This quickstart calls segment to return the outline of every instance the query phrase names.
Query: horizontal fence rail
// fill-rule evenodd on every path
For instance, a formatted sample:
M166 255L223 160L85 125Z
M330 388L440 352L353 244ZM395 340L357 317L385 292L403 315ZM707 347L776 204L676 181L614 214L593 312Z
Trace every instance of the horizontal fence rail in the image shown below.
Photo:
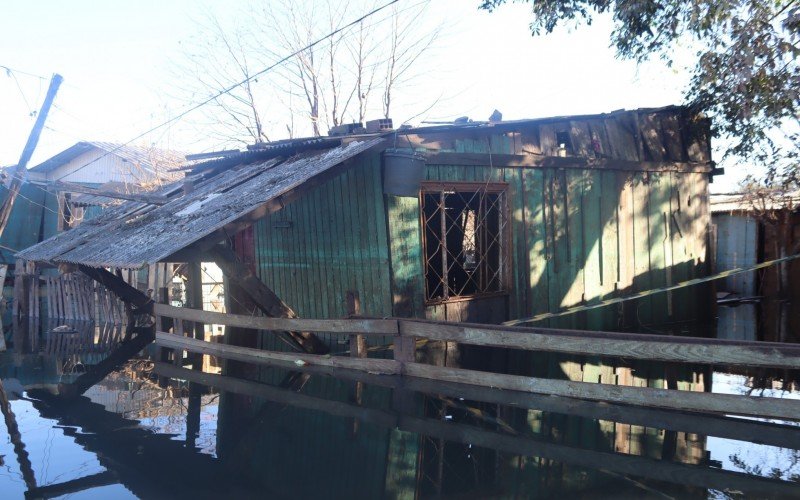
M455 383L489 388L665 409L793 420L800 420L800 401L773 397L761 397L630 386L533 377L430 365L415 362L415 342L422 339L504 348L668 362L791 369L800 369L800 345L601 332L446 323L422 320L365 318L334 320L283 319L225 314L156 304L156 315L176 318L176 333L156 332L156 343L162 347L263 365L335 375L339 370L360 372L375 376L401 376L413 379ZM214 343L182 336L181 321L218 324L261 330L286 330L336 333L354 338L366 335L389 335L394 337L394 359L367 358L366 353L352 357L279 352Z
M603 356L654 361L790 369L800 369L800 344L789 344L691 337L681 337L644 334L499 326L441 322L411 319L335 319L329 320L273 318L228 314L155 304L154 309L156 315L196 322L262 330L324 332L328 333L412 337L474 345L581 355Z

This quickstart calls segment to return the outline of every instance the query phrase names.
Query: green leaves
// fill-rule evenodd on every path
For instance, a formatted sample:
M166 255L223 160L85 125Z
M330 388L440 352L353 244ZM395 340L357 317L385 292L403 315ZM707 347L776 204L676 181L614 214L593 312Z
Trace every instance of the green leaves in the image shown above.
M688 44L697 48L690 87L686 89L686 102L714 118L715 132L730 145L725 154L761 162L768 168L771 178L796 174L799 148L796 131L800 125L800 69L797 61L800 54L800 0L519 0L530 4L532 13L531 32L535 35L552 32L559 25L570 22L589 24L595 14L610 12L614 20L611 42L620 57L640 61L659 56L670 67L674 62L675 47ZM507 0L484 0L480 7L491 11L504 4Z

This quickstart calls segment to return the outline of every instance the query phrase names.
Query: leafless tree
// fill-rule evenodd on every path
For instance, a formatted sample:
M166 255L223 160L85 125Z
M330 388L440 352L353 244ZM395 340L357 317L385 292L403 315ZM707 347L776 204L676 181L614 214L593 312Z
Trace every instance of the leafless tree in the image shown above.
M244 83L214 99L210 106L205 108L205 119L198 124L205 130L211 130L217 140L224 143L237 142L251 143L269 140L262 117L267 108L269 89L253 77L258 68L258 64L250 49L252 44L248 30L225 28L217 18L207 14L202 21L198 21L198 36L186 43L185 57L176 65L174 79L181 98L193 102L205 99L229 87L236 82L244 81Z
M246 14L236 18L247 19L246 23L226 25L214 17L199 25L199 43L193 43L188 54L195 75L194 96L211 95L238 81L248 80L245 84L216 100L214 114L207 113L205 126L217 129L219 138L257 142L269 140L266 130L277 126L293 137L301 129L315 136L322 135L328 128L352 121L363 122L370 112L389 117L394 97L414 75L415 64L436 40L440 32L439 28L422 32L416 21L428 3L388 9L340 31L353 18L376 7L376 3L338 0L299 2L288 0L273 0L250 5ZM297 55L267 74L251 80L255 72L293 53ZM313 44L330 33L335 33L318 44Z

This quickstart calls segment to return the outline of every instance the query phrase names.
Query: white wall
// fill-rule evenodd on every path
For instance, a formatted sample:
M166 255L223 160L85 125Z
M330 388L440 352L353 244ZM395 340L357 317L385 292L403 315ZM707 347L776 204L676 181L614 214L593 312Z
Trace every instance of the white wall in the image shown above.
M47 173L46 180L51 181L59 180L67 182L75 182L101 184L112 181L133 183L145 181L151 174L132 163L124 160L113 154L107 154L103 151L96 149L85 153L52 171Z

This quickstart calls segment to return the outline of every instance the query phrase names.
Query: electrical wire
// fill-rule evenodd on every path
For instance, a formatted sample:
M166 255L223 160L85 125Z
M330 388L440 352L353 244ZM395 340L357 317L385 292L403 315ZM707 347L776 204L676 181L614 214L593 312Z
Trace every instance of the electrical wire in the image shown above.
M180 120L187 115L196 110L216 100L222 96L231 92L242 85L267 73L298 55L329 39L372 16L399 2L401 0L391 0L385 4L372 10L358 18L303 47L287 55L270 65L239 82L232 85L216 93L210 97L192 106L173 117L141 133L129 140L108 151L99 157L79 167L70 173L74 173L111 154L161 128ZM65 174L54 181L59 180L69 174Z

